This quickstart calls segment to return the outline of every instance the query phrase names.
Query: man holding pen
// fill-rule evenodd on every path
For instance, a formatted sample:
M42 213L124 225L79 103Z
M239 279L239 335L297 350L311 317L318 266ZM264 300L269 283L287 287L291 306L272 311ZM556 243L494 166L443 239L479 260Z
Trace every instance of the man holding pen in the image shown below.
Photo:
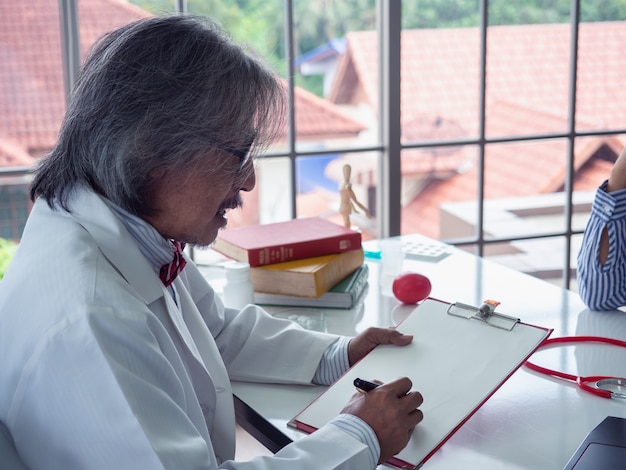
M248 462L235 462L235 423L230 380L307 384L329 384L379 344L407 345L413 339L392 329L371 328L352 338L307 331L286 320L276 319L252 304L240 310L228 309L182 251L183 245L209 246L226 223L225 211L241 206L240 191L251 191L255 185L253 158L282 125L283 87L280 79L233 44L217 26L205 19L179 15L146 19L124 26L100 39L87 58L69 104L56 146L35 171L31 189L34 205L17 252L0 286L0 428L30 470L135 469L372 469L402 449L421 418L421 396L407 378L399 378L365 394L355 393L340 415L318 431L291 444L272 457L259 457Z

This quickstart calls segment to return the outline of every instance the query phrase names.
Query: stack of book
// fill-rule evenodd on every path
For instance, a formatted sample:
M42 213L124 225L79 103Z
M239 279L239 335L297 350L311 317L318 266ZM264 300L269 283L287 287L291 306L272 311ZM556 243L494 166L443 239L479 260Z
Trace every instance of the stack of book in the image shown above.
M251 280L255 290L255 302L261 304L351 308L367 284L368 269L365 265L360 233L319 217L311 217L270 224L230 228L220 232L212 248L231 258L249 263Z

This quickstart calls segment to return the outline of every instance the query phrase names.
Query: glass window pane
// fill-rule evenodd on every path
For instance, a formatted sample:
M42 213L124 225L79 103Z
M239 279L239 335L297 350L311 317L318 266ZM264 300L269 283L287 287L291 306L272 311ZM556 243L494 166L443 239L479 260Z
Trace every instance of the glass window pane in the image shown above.
M434 238L447 240L475 236L475 223L467 223L455 213L458 206L470 205L474 222L476 218L478 188L476 175L469 172L477 165L478 148L472 145L457 145L439 146L441 142L478 139L479 128L480 54L479 1L459 2L416 2L408 0L402 3L401 138L403 145L420 145L420 148L405 148L401 154L402 191L401 234L418 232ZM429 141L438 144L424 147Z
M369 151L342 153L343 149L367 148L378 144L378 38L376 30L376 17L375 0L359 0L351 2L315 2L296 0L294 4L294 20L296 88L294 92L295 132L296 138L295 149L301 156L297 158L296 167L298 182L297 216L322 215L343 224L343 219L339 214L339 186L343 180L343 164L350 164L352 168L351 183L359 202L373 212L375 201L374 180L378 171L377 157L370 158ZM368 218L360 211L351 215L351 222L361 230L366 238L375 236L375 220ZM323 155L305 156L310 148L316 151L327 150ZM315 167L317 171L314 188L308 187Z
M291 162L289 158L283 157L262 157L257 159L256 165L257 177L257 185L254 191L248 194L243 194L244 202L244 207L251 207L250 200L255 197L257 198L256 210L250 210L250 216L246 219L241 220L241 224L246 223L259 223L263 224L288 220L292 218ZM252 214L256 214L256 219Z
M457 2L417 2L410 0L403 2L401 75L402 113L402 141L407 142L469 138L478 137L479 97L480 33L478 27L478 1Z
M626 135L608 136L588 136L577 138L575 142L575 163L574 192L573 196L574 208L572 226L574 230L584 230L591 210L591 206L597 189L609 176L614 163L626 143Z
M564 192L567 160L567 139L547 139L535 141L525 141L488 145L485 152L485 237L504 237L525 236L565 230L565 196Z
M517 240L512 242L487 244L485 248L485 255L490 260L516 270L539 278L557 285L562 286L562 281L565 250L565 236L523 240Z
M65 96L63 80L59 18L59 9L56 2L38 2L35 6L28 2L0 2L0 43L2 47L2 67L0 67L0 140L3 166L30 166L39 157L50 149L54 143L65 108Z
M375 180L378 157L378 152L355 152L342 154L327 154L298 157L296 161L297 191L297 213L299 217L321 216L341 225L345 224L341 207L342 201L345 209L350 203L352 207L348 214L350 226L362 232L364 239L376 238L375 208L376 204L376 185Z
M612 18L619 21L589 22L580 24L577 82L576 121L576 127L578 131L582 131L626 128L626 110L621 105L626 97L626 91L624 87L624 71L626 67L626 56L623 52L626 41L626 8L621 17Z
M339 165L331 165L332 161L338 158L339 154L328 154L297 157L296 164L297 215L301 217L319 216L326 217L338 217L339 199L339 186L342 181L341 171L333 171L330 175L326 169L340 170Z
M523 24L506 23L488 27L487 47L486 136L491 137L554 133L562 133L567 132L569 104L569 78L571 33L569 23Z
M402 234L420 233L435 239L449 240L476 236L477 204L478 189L476 171L478 159L478 146L445 146L402 150Z
M252 0L245 2L214 0L187 0L187 10L190 14L205 15L217 21L236 42L243 45L254 54L260 57L282 75L286 77L285 46L284 35L285 27L284 0Z
M578 292L578 287L576 274L577 268L577 256L580 250L582 243L582 234L578 234L573 236L571 242L570 263L570 285L569 289L575 292Z
M6 176L0 177L0 237L12 240L19 241L25 225L28 213L32 205L28 196L28 187L29 177L25 176Z

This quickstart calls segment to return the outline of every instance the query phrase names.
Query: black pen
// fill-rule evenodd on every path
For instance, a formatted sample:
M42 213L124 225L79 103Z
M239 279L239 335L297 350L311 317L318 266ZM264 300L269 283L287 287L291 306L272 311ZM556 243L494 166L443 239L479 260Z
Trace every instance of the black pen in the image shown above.
M356 378L353 382L354 386L356 387L358 391L365 393L366 393L374 389L380 385L376 383L365 380L358 378Z

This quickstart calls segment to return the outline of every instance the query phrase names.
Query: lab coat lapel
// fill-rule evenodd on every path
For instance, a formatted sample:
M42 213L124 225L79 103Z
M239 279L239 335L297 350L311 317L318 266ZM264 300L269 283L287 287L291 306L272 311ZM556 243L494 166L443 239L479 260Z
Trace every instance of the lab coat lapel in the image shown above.
M235 446L235 419L231 385L228 373L222 360L221 355L213 337L204 322L196 306L181 280L177 279L174 284L183 288L178 288L180 309L183 319L193 343L196 347L195 351L201 359L201 363L214 383L212 385L215 391L215 402L212 409L204 410L212 415L213 423L209 430L216 453L220 461L234 458ZM204 389L204 385L199 383L200 388ZM194 377L195 380L203 378Z
M171 295L164 295L164 297L168 315L175 327L179 336L183 342L188 351L201 366L208 375L209 372L199 352L193 337L188 327L185 323L185 319L181 313L182 308L187 308L187 306L179 308L174 301Z
M194 362L192 369L192 378L201 407L209 427L212 442L218 458L222 461L233 458L235 445L234 411L230 381L217 346L180 277L176 279L175 284L179 298L178 306L138 248L135 241L118 218L97 194L84 190L77 190L76 197L71 203L72 216L92 235L107 258L134 289L152 311L164 305L180 339ZM159 302L160 297L164 299L163 303Z
M176 287L178 306L168 292L164 297L167 315L171 320L187 352L187 363L196 395L208 429L215 454L219 462L233 459L235 450L235 419L231 385L229 377L216 344L207 327L204 323L184 284L178 279L173 283ZM152 310L158 309L157 305L151 305Z

